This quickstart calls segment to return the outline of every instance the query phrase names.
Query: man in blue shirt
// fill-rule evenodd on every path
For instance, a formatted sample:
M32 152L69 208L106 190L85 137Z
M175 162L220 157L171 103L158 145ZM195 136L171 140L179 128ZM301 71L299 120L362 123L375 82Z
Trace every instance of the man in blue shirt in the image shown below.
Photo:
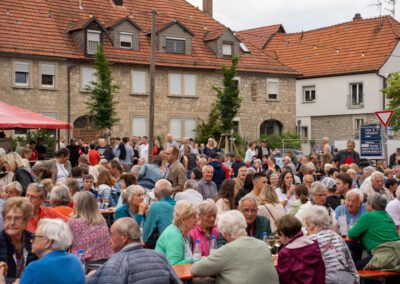
M338 221L342 235L347 235L347 232L366 211L366 205L362 204L363 198L363 194L361 190L357 189L353 189L347 192L346 197L345 204L339 206L335 209L336 217Z

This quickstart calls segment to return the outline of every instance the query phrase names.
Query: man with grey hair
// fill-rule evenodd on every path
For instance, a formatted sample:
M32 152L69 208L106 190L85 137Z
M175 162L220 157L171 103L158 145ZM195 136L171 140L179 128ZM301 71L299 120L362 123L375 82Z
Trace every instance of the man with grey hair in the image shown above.
M196 181L194 180L187 180L184 185L184 189L183 192L179 192L174 196L175 201L184 200L186 200L190 202L195 205L197 205L203 201L203 196L197 191L198 185Z
M338 167L342 165L343 164L349 164L354 163L358 165L360 160L360 156L359 153L354 150L355 148L355 142L351 140L350 140L348 141L347 142L347 148L338 152L338 154L333 158L333 162L335 162Z
M367 212L363 214L354 226L350 230L348 236L352 239L356 240L360 239L365 249L373 254L373 255L355 262L357 269L374 269L379 270L381 269L396 270L400 267L400 259L398 256L400 252L400 238L395 225L391 217L385 210L387 204L387 200L386 196L374 193L367 198Z
M386 211L392 218L396 226L400 226L400 187L398 187L396 191L396 198L392 200L388 203L386 207Z
M384 187L384 174L378 171L376 171L371 174L371 183L365 190L365 194L370 195L374 194L375 193L386 196L386 197L389 201L394 199L393 195L389 190Z
M168 180L164 179L159 179L155 185L154 192L157 202L152 203L147 214L146 219L143 230L143 240L147 247L154 248L159 235L172 223L174 209L176 202L171 196L172 192L172 188L171 184Z
M360 188L364 193L365 191L371 183L371 176L374 171L375 173L375 168L371 166L366 166L368 167L363 168L362 172L362 176L364 179L361 185L360 184Z
M143 248L140 242L140 230L138 224L131 218L126 217L118 219L110 228L111 240L111 246L115 254L95 272L91 274L88 283L92 284L144 282L149 283L181 283L181 282L163 254L156 251Z
M363 203L364 195L360 189L353 189L348 191L346 195L345 204L338 206L335 210L336 219L337 219L340 231L342 235L347 235L348 231L366 211L366 207Z
M213 180L214 169L213 166L209 165L205 165L202 169L202 179L198 182L198 186L197 190L203 197L203 199L207 199L210 198L212 199L216 197L218 193L217 188L217 186Z
M222 235L228 242L224 247L219 248L217 252L195 263L192 268L192 275L202 277L217 277L216 283L266 283L279 284L278 276L273 264L271 254L267 246L261 241L247 236L246 230L247 224L245 219L241 213L235 210L223 212L219 217L218 222L218 228Z
M282 160L283 162L284 167L288 167L290 168L292 173L295 174L296 172L296 167L293 163L290 157L288 156L284 156Z

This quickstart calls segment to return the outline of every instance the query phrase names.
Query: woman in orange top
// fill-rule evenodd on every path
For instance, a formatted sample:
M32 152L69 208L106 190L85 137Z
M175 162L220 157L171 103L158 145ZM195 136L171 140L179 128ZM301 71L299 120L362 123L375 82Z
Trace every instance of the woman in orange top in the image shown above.
M55 209L43 206L42 205L46 198L47 192L45 188L42 184L38 183L32 183L28 186L26 196L30 202L33 206L33 214L32 218L28 222L26 230L35 233L38 226L40 220L44 218L59 218L65 221L68 219L63 216L55 210Z
M72 215L73 211L72 207L68 206L71 202L71 195L67 186L65 185L57 185L51 190L50 201L52 208L65 217L68 218Z

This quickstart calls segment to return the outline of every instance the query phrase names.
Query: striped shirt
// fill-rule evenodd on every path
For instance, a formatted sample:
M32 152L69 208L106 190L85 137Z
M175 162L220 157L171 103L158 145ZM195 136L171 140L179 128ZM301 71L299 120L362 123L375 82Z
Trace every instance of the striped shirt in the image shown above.
M344 284L348 284L359 283L359 278L353 261L349 250L346 244L343 240L341 236L331 230L323 230L318 233L313 235L310 235L310 239L318 242L325 265L326 271L326 283L329 284L339 283Z

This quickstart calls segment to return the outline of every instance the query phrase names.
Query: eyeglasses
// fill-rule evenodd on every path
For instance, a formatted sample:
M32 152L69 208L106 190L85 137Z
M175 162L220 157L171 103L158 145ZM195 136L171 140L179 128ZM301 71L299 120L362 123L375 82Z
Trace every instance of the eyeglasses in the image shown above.
M258 211L258 209L254 209L245 208L241 209L241 212L244 214L256 214Z
M14 217L10 216L7 216L4 218L5 222L12 223L14 220L14 223L18 224L23 222L24 220L24 218L19 216Z
M46 238L46 236L39 235L33 234L32 238L32 242L38 238Z

